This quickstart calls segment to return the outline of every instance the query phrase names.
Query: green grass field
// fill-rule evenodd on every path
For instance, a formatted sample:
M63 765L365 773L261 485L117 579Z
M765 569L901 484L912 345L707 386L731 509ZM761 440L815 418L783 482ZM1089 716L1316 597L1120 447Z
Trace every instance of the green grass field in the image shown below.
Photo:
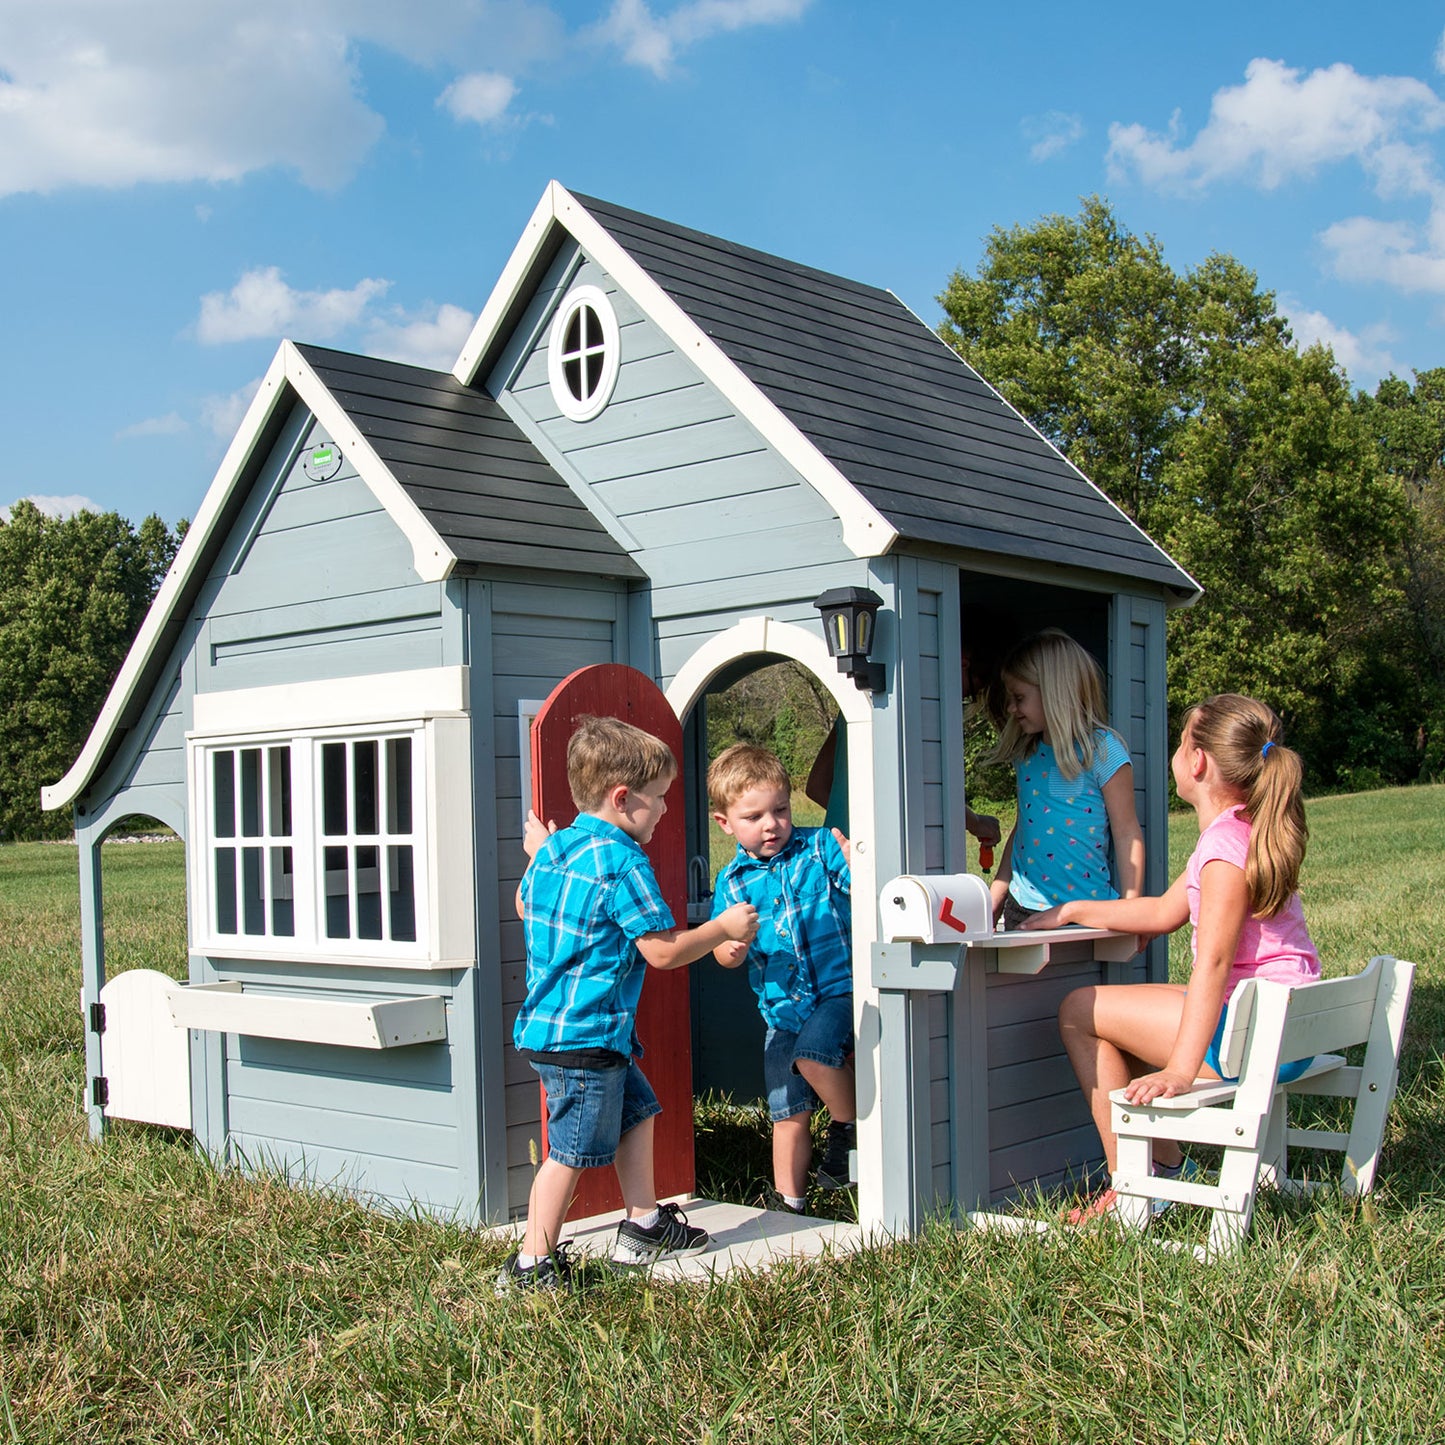
M1445 1440L1445 848L1445 788L1325 798L1312 804L1305 908L1331 974L1354 970L1374 952L1391 951L1420 964L1401 1081L1377 1191L1367 1202L1263 1200L1244 1255L1209 1266L1098 1230L1052 1244L931 1227L919 1240L696 1288L622 1279L576 1299L496 1301L491 1284L505 1247L479 1233L422 1219L381 1216L344 1201L213 1168L172 1132L119 1124L99 1146L84 1131L76 856L69 846L0 847L0 1438L16 1441L248 1441L1115 1442L1364 1442ZM183 971L185 938L180 844L106 846L109 964ZM757 1112L699 1107L699 1159L705 1177L727 1178L737 1154L765 1148ZM1192 817L1174 818L1170 842L1177 865L1193 842Z

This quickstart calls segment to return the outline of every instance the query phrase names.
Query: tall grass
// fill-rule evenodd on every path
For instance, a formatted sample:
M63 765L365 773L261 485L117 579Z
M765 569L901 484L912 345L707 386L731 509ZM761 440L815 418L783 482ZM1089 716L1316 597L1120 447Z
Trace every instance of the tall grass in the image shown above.
M1438 833L1445 788L1330 798L1312 805L1306 907L1332 972L1350 971L1375 951L1395 951L1420 963L1402 1080L1377 1191L1368 1202L1264 1200L1245 1253L1210 1267L1098 1230L1049 1244L933 1226L918 1238L838 1259L692 1287L619 1279L579 1298L495 1300L490 1286L505 1247L483 1234L427 1219L374 1214L348 1201L212 1167L174 1132L119 1124L98 1146L85 1137L75 856L66 846L0 848L0 1440L47 1441L929 1441L1368 1442L1445 1440L1445 1085L1441 1055L1445 1002L1445 867ZM107 927L111 965L181 969L184 954L179 845L106 847ZM726 1176L765 1145L761 1124L721 1123L700 1111L700 1166ZM1177 860L1192 842L1192 819L1173 826Z

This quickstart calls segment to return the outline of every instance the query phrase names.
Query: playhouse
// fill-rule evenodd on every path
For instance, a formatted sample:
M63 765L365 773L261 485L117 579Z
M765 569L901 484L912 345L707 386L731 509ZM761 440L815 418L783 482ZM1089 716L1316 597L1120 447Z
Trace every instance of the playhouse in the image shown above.
M569 715L591 708L672 721L683 762L666 849L677 918L707 908L704 781L707 696L755 668L790 657L824 681L846 725L853 862L860 1222L905 1230L938 1206L963 1211L1087 1164L1098 1147L1053 1027L1059 997L1078 983L1160 971L1112 938L1081 935L1020 949L884 939L878 890L893 877L965 871L960 640L971 607L1070 630L1105 665L1113 720L1130 745L1152 890L1164 886L1166 801L1165 611L1196 596L1194 582L891 294L567 191L549 184L450 374L284 341L227 453L80 756L43 802L74 809L80 860L88 1102L93 1133L115 1116L183 1125L217 1158L468 1220L502 1222L524 1209L542 1111L535 1078L509 1045L525 967L514 907L526 803L557 796L546 778ZM185 987L105 975L101 841L119 819L139 812L163 820L186 840L189 960ZM672 1139L659 1138L660 1189L690 1190L692 1081L753 1052L705 960L668 996L649 979L648 1070L668 1070ZM878 595L871 687L842 674L828 653L814 599L844 587Z

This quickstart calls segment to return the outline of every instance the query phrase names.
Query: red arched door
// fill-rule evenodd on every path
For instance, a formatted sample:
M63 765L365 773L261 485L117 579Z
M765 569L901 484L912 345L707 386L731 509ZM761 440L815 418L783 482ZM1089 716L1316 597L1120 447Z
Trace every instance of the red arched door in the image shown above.
M660 689L644 673L620 664L602 664L577 670L559 684L536 715L531 728L532 806L541 818L565 827L576 815L567 779L566 747L579 718L590 715L618 717L665 741L682 767L683 753L682 726ZM642 1066L664 1110L655 1123L656 1186L660 1197L692 1193L695 1182L689 979L686 967L668 971L648 970L639 1005L637 1033L646 1051ZM685 815L680 786L669 794L669 805L646 850L678 928L686 927L687 912ZM622 1203L614 1171L595 1168L584 1173L570 1217L585 1217L614 1209ZM542 1115L545 1146L546 1114L544 1094Z

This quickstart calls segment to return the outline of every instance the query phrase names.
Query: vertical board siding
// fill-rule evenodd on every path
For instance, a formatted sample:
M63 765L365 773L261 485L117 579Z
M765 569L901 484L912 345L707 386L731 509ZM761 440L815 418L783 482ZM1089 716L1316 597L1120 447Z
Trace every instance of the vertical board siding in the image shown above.
M494 986L500 989L504 1058L495 1065L505 1070L505 1099L507 1210L514 1215L525 1209L532 1176L530 1156L540 1137L540 1098L535 1074L519 1059L511 1045L511 1030L525 993L525 947L521 922L515 917L515 892L526 859L520 846L521 788L519 702L545 700L563 678L583 666L627 660L625 640L626 594L616 584L569 581L564 585L542 581L495 580L488 583L492 661L491 698L495 755L498 879L499 954ZM474 690L475 706L481 706L483 694Z

